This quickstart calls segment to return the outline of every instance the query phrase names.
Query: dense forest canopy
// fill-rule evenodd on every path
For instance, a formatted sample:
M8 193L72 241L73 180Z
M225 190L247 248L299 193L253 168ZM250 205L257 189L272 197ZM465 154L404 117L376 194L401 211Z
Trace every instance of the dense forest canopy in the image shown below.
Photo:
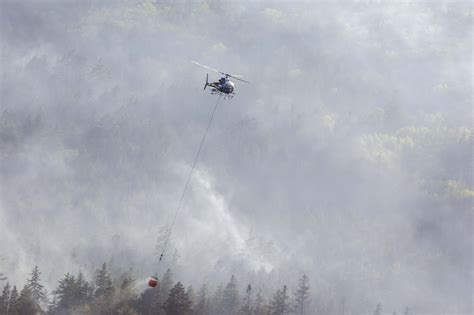
M114 278L107 268L106 262L94 272L93 279L88 281L80 271L77 275L66 273L56 286L49 299L42 283L39 268L35 266L26 284L21 291L7 282L0 297L0 314L10 315L39 314L119 314L135 315L140 314L192 315L276 315L293 314L297 315L310 314L348 314L353 313L346 307L346 298L335 299L327 296L317 297L313 303L308 276L304 275L298 280L298 285L292 295L285 284L272 295L264 294L261 288L256 291L249 283L244 292L240 292L238 279L233 274L225 286L220 283L212 294L207 283L202 284L196 293L192 285L186 287L179 281L174 284L174 275L171 269L167 269L157 285L138 293L136 289L136 282L130 270L121 274ZM380 303L374 307L373 315L381 315L383 308ZM407 315L414 313L409 307L405 307L402 314Z
M224 288L234 274L241 308L249 283L253 289L252 301L260 291L266 308L272 299L282 301L285 291L292 299L304 274L311 285L311 305L344 305L347 312L360 313L387 312L409 308L420 313L469 313L472 309L473 271L472 64L473 7L470 1L357 1L353 2L189 1L6 1L0 1L1 66L0 133L0 273L20 294L36 265L41 269L46 298L52 301L60 281L77 283L80 273L94 295L96 270L106 262L116 297L124 274L134 280L134 295L143 294L148 276L156 274L161 281L169 268L175 276L172 285L193 286L195 295L204 283L212 294ZM244 74L251 84L236 83L236 98L221 102L172 235L172 242L162 263L157 258L215 99L201 89L207 72L189 62L195 60L230 73ZM173 295L183 299L182 289L177 287Z

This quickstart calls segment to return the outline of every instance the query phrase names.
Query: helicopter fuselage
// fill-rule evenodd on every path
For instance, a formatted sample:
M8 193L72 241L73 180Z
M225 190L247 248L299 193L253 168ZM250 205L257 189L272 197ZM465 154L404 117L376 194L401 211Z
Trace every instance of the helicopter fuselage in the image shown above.
M222 78L218 81L207 84L213 89L215 89L215 92L218 92L216 91L226 94L232 94L234 90L234 83L229 80L225 78Z

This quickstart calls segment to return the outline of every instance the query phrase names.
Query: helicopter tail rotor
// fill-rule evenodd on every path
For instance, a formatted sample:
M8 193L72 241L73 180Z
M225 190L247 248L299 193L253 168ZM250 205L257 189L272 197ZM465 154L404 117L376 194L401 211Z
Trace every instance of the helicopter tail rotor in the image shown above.
M209 84L208 81L208 74L206 74L206 82L203 89L204 91Z

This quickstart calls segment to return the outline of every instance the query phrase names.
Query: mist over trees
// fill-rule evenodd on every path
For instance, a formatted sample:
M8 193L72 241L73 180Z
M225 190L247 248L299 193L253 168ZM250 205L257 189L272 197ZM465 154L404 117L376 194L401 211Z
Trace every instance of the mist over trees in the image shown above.
M208 286L205 282L195 296L191 286L186 289L184 284L179 281L170 286L172 272L169 268L158 281L158 286L154 288L147 288L141 292L137 290L136 281L132 272L126 272L113 277L105 262L101 267L95 271L92 280L85 279L81 271L76 275L67 272L59 281L51 294L47 294L42 283L40 268L35 266L27 283L18 295L15 286L11 287L10 283L6 283L0 297L0 314L5 315L40 314L128 314L201 315L276 315L293 314L297 315L316 314L352 314L348 309L341 309L341 305L333 305L331 310L323 305L332 301L321 299L316 303L312 303L309 279L305 274L300 279L292 294L285 284L270 295L269 291L265 298L261 291L253 298L252 285L248 284L245 291L233 274L226 286L218 285L214 293L215 298L209 299ZM374 315L383 315L381 304L376 304ZM409 314L409 308L398 308L405 314ZM262 287L263 283L254 283L253 285ZM243 299L238 299L240 294L244 295Z
M0 1L1 68L0 91L0 285L5 293L0 305L27 312L48 311L166 313L162 305L189 307L200 314L222 314L226 311L263 314L269 311L324 314L363 314L386 313L472 314L473 265L472 68L472 3L468 1L427 1L405 2L379 1L330 2L210 1L47 1ZM172 240L162 261L157 261L191 164L216 99L201 89L207 72L189 62L195 60L226 72L242 74L252 85L237 82L234 100L221 101L172 234ZM153 290L145 288L147 277L157 274L160 283Z

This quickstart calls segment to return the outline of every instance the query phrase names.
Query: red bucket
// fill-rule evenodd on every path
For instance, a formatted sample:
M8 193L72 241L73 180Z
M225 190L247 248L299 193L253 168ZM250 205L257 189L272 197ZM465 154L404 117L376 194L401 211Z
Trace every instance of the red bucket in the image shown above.
M148 285L151 287L156 287L158 282L158 279L155 277L153 276L149 278L148 281Z

